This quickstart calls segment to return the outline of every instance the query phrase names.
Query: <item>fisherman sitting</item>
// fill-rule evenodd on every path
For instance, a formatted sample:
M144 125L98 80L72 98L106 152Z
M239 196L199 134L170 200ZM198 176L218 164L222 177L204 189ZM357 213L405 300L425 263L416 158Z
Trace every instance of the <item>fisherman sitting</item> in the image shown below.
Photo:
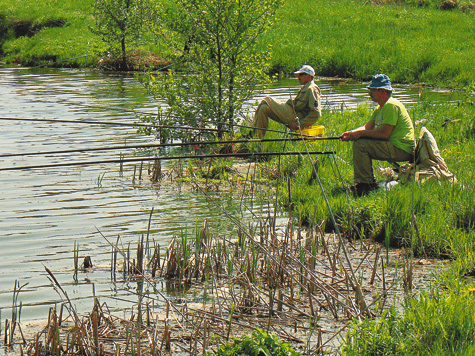
M370 96L373 101L379 104L374 110L370 119L364 126L343 133L339 138L344 141L354 141L353 146L354 184L350 189L355 196L362 196L377 188L372 163L373 159L393 162L408 161L412 159L414 154L414 127L411 119L406 109L402 103L391 97L393 89L388 76L384 74L375 74L368 87Z
M255 132L258 131L259 138L264 138L268 126L269 118L287 126L292 130L302 129L310 126L316 122L321 115L321 92L318 86L314 83L315 71L310 65L303 65L299 70L293 73L298 75L299 84L303 85L294 99L290 99L283 103L271 97L267 96L261 101L255 113L253 125L256 129L253 130L252 136L255 136Z

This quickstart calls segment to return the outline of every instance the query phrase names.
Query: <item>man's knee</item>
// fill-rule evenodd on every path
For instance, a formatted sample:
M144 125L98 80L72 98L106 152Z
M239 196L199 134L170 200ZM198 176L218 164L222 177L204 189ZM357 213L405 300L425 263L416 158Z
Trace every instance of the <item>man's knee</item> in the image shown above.
M367 144L366 144L368 140L363 138L362 140L360 137L360 139L353 141L353 152L365 152L367 147Z
M270 108L269 107L265 100L262 100L259 105L257 109L257 112L267 115Z

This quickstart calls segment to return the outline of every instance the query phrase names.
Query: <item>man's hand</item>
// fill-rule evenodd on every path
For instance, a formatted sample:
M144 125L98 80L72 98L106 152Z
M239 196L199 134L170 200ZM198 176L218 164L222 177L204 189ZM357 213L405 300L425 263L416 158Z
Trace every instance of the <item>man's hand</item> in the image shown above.
M299 124L298 126L297 122L293 121L295 122L291 122L286 125L292 130L298 130L299 128Z
M360 135L359 131L347 131L340 136L340 139L343 141L354 141L360 138L361 135Z
M364 127L359 128L349 131L345 132L339 137L343 141L355 141L362 137L383 140L388 140L391 134L394 127L393 125L383 124L379 129L374 129L374 123L369 123Z

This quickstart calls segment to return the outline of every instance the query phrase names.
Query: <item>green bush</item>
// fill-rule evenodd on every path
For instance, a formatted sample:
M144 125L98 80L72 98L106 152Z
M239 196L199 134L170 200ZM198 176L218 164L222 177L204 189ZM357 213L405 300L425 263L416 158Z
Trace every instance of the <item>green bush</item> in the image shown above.
M229 343L219 347L215 355L218 356L292 356L299 356L301 354L293 350L291 346L288 342L282 341L275 335L266 332L260 329L256 329L250 337L246 335L239 339L235 339L233 343ZM204 356L211 356L211 353L205 353Z

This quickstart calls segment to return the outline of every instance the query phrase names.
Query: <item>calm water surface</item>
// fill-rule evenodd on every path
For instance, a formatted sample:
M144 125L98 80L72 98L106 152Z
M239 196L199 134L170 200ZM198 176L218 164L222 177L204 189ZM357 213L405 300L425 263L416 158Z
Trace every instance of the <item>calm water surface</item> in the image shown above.
M221 233L232 230L233 226L218 208L209 202L203 194L178 189L176 185L165 182L158 187L153 187L146 181L132 180L134 170L128 166L121 175L118 164L96 164L98 165L12 171L0 171L0 305L2 322L11 318L12 291L16 280L21 285L28 283L21 291L19 299L23 304L22 321L47 318L50 305L60 300L46 276L44 267L48 267L66 290L79 312L89 312L92 307L91 295L95 292L111 308L122 308L127 304L117 299L135 299L126 292L130 287L126 281L112 282L108 271L110 247L98 231L114 242L119 234L124 242L135 244L140 234L147 230L149 212L154 209L151 226L153 239L164 246L186 225L191 231L197 222L201 225L205 218L209 218L212 229ZM78 121L87 120L130 123L137 121L134 112L150 112L156 110L152 100L133 76L104 75L62 70L0 69L0 117L61 119ZM0 154L59 150L153 142L152 138L138 136L134 127L0 120ZM319 80L324 96L323 104L326 110L350 109L367 100L367 91L362 84L325 80ZM35 165L48 163L118 158L119 151L101 151L96 152L43 156L0 157L0 167ZM80 259L89 254L96 265L105 266L88 273L79 273L77 281L73 280L73 251L75 242L80 246ZM298 91L298 81L287 80L262 94L274 95L284 100ZM216 193L222 206L243 221L250 220L248 212L235 204L228 193ZM405 102L417 100L417 90L400 89L397 96ZM125 157L133 157L133 150L124 150ZM254 203L255 212L261 212L260 206Z

